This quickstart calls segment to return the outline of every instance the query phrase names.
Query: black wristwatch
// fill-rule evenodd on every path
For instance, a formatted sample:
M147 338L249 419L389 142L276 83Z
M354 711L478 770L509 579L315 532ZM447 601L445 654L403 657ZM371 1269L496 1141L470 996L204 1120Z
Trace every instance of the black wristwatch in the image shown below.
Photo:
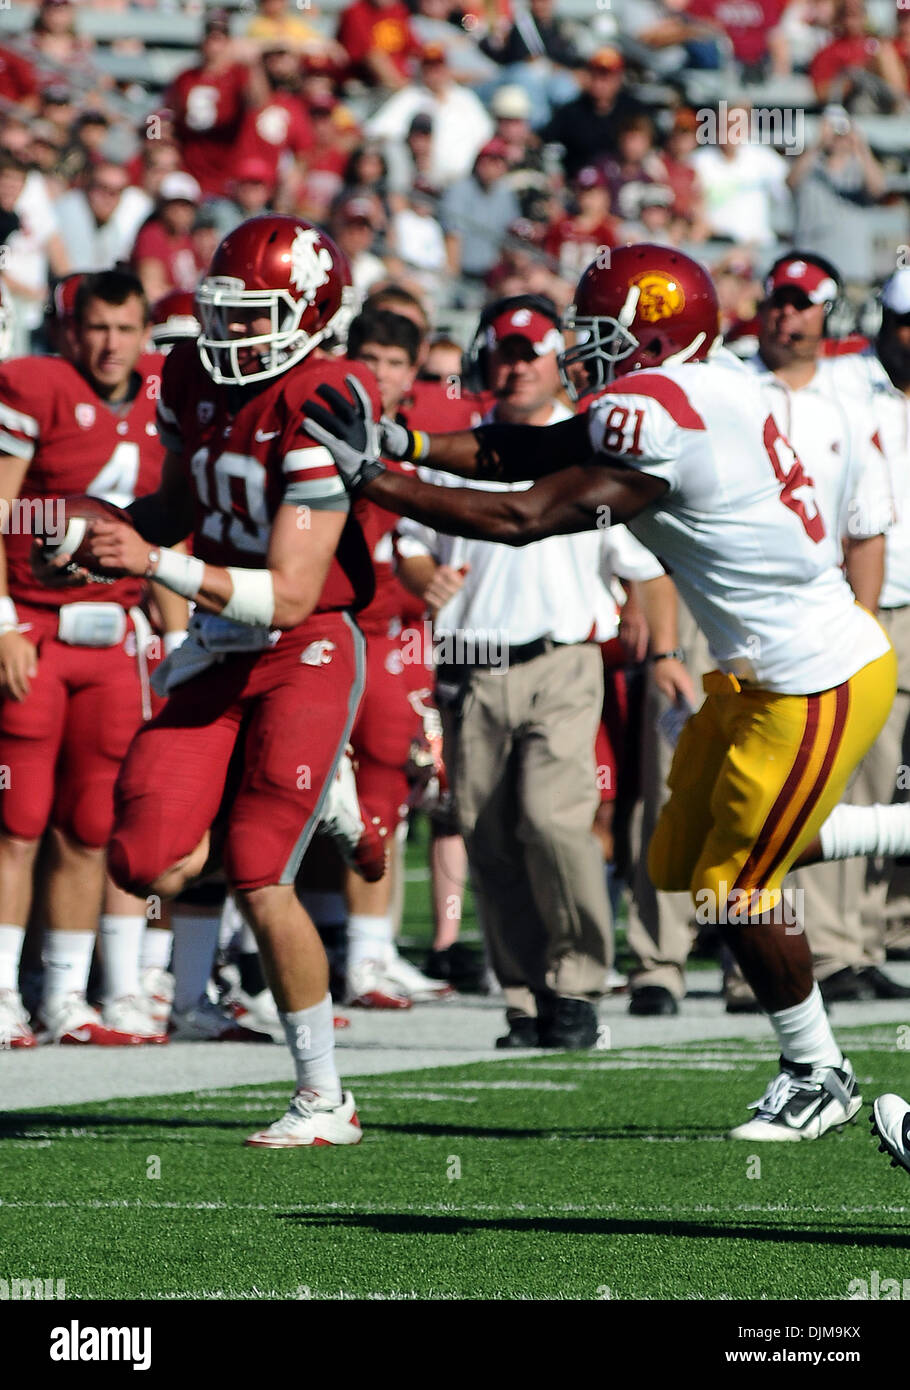
M670 659L676 660L681 662L685 662L685 652L681 647L677 647L671 650L649 656L648 661L653 664L663 660Z

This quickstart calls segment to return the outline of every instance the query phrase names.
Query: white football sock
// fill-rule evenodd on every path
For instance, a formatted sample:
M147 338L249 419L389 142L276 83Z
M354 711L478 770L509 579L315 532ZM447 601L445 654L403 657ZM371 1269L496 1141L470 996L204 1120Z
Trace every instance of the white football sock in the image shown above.
M782 1055L790 1061L810 1064L814 1066L841 1065L843 1056L833 1036L818 985L814 983L810 994L799 1004L777 1012L772 1012L769 1016L778 1038Z
M100 921L100 936L102 955L103 985L103 998L107 1002L127 996L138 996L141 992L139 977L141 946L146 927L145 916L102 914Z
M233 896L229 893L225 900L221 913L219 931L219 946L222 951L226 951L242 931L246 924Z
M343 894L339 892L313 891L307 890L301 894L301 902L316 926L344 924L347 917L347 910Z
M826 861L861 856L897 857L910 854L910 802L889 805L857 806L842 803L836 806L822 826L819 834L823 857Z
M249 924L244 922L240 936L238 946L239 951L243 954L251 954L258 953L258 945L255 934Z
M342 1091L335 1063L333 1012L331 996L327 994L320 1003L297 1011L279 1014L283 1025L287 1042L295 1063L298 1089L308 1088L334 1103L341 1102Z
M173 945L173 933L171 929L158 926L151 927L147 922L142 942L140 961L141 969L156 968L167 972L170 968Z
M366 960L385 961L394 950L393 941L393 926L390 914L380 915L352 914L348 919L348 966L349 970Z
M46 1010L51 1011L70 994L76 993L84 997L87 986L96 932L47 930L42 956L45 970L43 1004Z
M206 910L200 908L189 914L173 914L174 945L172 970L175 977L175 994L173 1006L175 1012L182 1012L194 1007L206 992L218 943L221 914L221 908Z
M19 969L25 934L25 928L17 925L0 925L0 990L19 991Z

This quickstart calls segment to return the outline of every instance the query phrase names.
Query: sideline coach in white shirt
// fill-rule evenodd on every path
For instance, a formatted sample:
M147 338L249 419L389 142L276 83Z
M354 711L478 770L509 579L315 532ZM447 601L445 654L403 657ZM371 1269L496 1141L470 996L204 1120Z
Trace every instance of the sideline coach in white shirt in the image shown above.
M603 699L602 659L593 636L613 602L598 575L604 531L551 537L522 548L443 535L404 519L398 526L401 579L421 592L442 564L465 577L437 614L435 644L456 662L438 667L437 697L443 711L446 761L468 854L471 879L494 970L505 992L509 1030L498 1046L591 1047L598 1037L594 1001L603 993L611 955L611 923L601 849L592 829L597 803L594 745ZM560 384L556 356L562 345L555 306L538 296L517 296L485 310L474 348L479 369L497 400L486 420L547 425L567 419L570 413L557 399ZM463 480L425 470L427 480L463 487ZM474 484L492 491L527 485Z

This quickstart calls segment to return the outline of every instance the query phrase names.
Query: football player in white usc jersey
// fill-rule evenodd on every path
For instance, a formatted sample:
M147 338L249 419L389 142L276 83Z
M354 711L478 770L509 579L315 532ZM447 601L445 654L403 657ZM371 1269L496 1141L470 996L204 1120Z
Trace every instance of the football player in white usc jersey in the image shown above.
M651 843L648 869L657 888L691 891L699 904L713 905L720 930L773 1024L781 1046L780 1071L733 1137L754 1140L814 1139L853 1118L861 1105L853 1070L833 1037L812 972L805 934L781 909L781 881L839 800L850 774L876 738L895 694L895 653L875 618L857 605L838 565L838 539L827 534L808 478L749 372L718 348L718 301L709 276L696 262L673 249L644 244L614 250L609 270L593 264L582 277L566 323L577 339L562 358L569 391L593 398L587 413L547 429L493 424L446 436L427 436L373 420L364 392L351 378L347 398L325 385L307 406L306 432L329 447L349 489L441 531L518 544L621 520L663 561L706 635L719 668L704 678L706 701L683 729L669 778L670 794ZM467 477L538 480L527 490L494 494L401 480L383 469L378 455L419 460Z

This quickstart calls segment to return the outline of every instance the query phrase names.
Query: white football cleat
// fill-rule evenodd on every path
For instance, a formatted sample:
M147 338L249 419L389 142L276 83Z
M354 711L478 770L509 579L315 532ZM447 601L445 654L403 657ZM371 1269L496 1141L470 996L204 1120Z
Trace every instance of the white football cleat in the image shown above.
M879 1151L890 1153L892 1167L901 1166L910 1172L910 1105L898 1095L890 1093L878 1097L873 1104L871 1120L873 1134L880 1139Z
M152 966L142 969L140 976L140 983L147 1010L153 1021L161 1025L162 1032L166 1030L174 997L175 978L172 973L159 967Z
M143 1045L159 1041L157 1037L150 1037L146 1031L138 1032L107 1025L98 1011L88 1005L84 996L74 991L52 1006L43 1005L41 1013L41 1023L37 1034L38 1042L68 1045L131 1046ZM148 1016L143 1015L145 1029L149 1026Z
M781 1057L781 1071L769 1085L761 1099L748 1107L757 1111L755 1117L732 1130L728 1137L753 1141L795 1141L820 1138L832 1127L841 1127L854 1118L862 1103L851 1063L845 1057L839 1067L799 1064Z
M391 983L399 992L415 1003L452 998L455 994L453 987L446 981L433 979L425 975L417 968L399 955L393 945L382 965L382 971L386 981Z
M257 995L251 996L236 985L222 1003L232 1013L237 1022L255 1031L268 1033L275 1042L285 1042L285 1035L275 1002L270 990L266 987Z
M29 1024L28 1016L18 992L11 989L2 989L0 993L0 1050L15 1048L29 1048L36 1046L37 1040Z
M133 1034L144 1038L150 1043L164 1044L168 1042L168 1037L166 1024L161 1024L154 1019L149 1011L147 999L143 996L125 996L112 1000L102 1001L101 1016L105 1026L117 1032Z
M386 872L388 864L387 828L376 818L368 819L364 814L360 804L354 770L349 751L345 749L329 788L317 828L317 833L323 834L332 840L343 860L368 882L379 881Z
M411 999L400 987L387 977L385 964L380 960L367 959L348 966L345 1003L352 1007L382 1010L409 1009L412 1005Z
M173 1010L171 1017L171 1035L177 1041L200 1041L273 1043L271 1034L245 1026L239 1022L230 1009L214 1003L204 994L192 1008L181 1011Z
M301 1089L294 1094L285 1115L266 1129L256 1132L245 1141L246 1146L277 1148L308 1146L352 1145L361 1142L362 1132L356 1112L353 1094L343 1091L341 1103L332 1104L310 1089Z

